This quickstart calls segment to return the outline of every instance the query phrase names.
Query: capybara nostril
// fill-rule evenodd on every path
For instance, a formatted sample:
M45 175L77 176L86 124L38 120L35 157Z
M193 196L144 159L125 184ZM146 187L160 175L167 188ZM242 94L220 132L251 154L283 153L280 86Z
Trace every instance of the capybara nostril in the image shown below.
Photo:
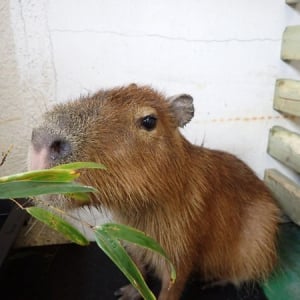
M54 139L56 140L52 141L49 147L49 149L50 159L55 160L61 159L67 157L70 153L71 155L71 146L69 142L65 140L59 139Z

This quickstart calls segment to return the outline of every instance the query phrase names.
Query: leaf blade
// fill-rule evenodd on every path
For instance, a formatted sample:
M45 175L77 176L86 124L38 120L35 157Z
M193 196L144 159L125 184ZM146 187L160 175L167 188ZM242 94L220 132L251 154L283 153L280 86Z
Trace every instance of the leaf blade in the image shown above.
M52 169L62 169L66 170L73 169L71 170L86 169L99 169L106 170L106 167L102 164L94 162L75 162L71 163L63 164L53 167Z
M10 182L17 181L29 181L50 182L69 182L79 177L80 174L74 170L54 169L56 170L50 169L45 169L43 170L36 170L27 172L19 173L13 175L2 177L0 177L0 183Z
M75 162L71 163L59 165L49 169L37 170L19 173L8 176L0 177L0 183L15 181L41 181L48 182L46 181L57 182L68 182L72 181L80 176L79 172L76 171L82 169L99 169L106 170L106 168L103 164L92 162Z
M65 183L59 182L41 182L19 181L14 182L0 183L0 199L16 198L31 197L39 195L50 194L56 194L77 193L81 193L98 192L95 188L89 186L85 186L74 182L69 182Z
M117 239L123 240L151 250L157 253L163 257L169 263L170 269L170 274L171 284L175 283L176 276L176 272L175 268L173 264L164 250L153 238L147 235L143 232L134 228L122 224L112 223L107 223L99 226L108 234Z
M98 245L102 250L114 263L124 274L135 288L140 292L144 299L150 300L154 300L156 299L152 292L148 287L142 275L119 241L113 238L99 227L94 229L95 235L95 240Z
M72 225L60 217L47 210L40 207L30 207L24 209L32 216L45 224L55 230L59 232L63 235L68 239L77 244L83 246L89 245L89 241L84 237L84 235L80 232Z

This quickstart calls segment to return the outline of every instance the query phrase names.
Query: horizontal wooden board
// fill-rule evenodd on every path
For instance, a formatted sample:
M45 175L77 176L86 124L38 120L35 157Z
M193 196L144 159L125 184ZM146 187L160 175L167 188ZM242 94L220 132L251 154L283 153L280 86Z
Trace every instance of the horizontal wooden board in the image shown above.
M281 57L284 60L300 60L300 26L287 26L283 34L282 40Z
M285 214L293 221L300 226L300 188L297 184L287 177L282 174L278 171L274 169L268 169L265 171L265 175L264 179L266 184L277 201L279 205Z
M283 163L297 172L300 173L300 135L296 133L279 126L275 126L271 128L269 135L268 147L267 151L270 155Z
M286 0L286 3L289 4L295 4L300 3L300 0Z
M274 109L279 111L285 113L297 116L300 116L300 81L285 79L278 79L276 82L275 88L274 99Z

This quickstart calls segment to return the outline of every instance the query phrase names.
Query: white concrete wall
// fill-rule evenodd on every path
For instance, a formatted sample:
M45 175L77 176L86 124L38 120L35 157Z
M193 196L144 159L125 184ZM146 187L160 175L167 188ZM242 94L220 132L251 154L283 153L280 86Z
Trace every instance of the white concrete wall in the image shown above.
M287 78L300 79L300 63L286 64L280 60L281 39L284 28L289 25L300 24L300 6L292 7L286 5L284 0L188 0L182 1L162 0L76 0L0 0L0 152L4 152L13 143L14 148L6 163L0 169L1 175L26 169L26 154L30 136L30 128L34 126L39 114L54 102L67 100L98 89L135 82L150 85L169 94L183 92L191 94L195 98L196 114L194 120L182 131L191 141L199 144L204 141L205 146L227 150L237 155L248 163L262 178L265 167L282 167L266 154L268 130L275 123L293 130L299 130L299 120L284 119L272 109L274 83L277 78Z
M1 160L1 152L5 153L12 144L13 148L4 165L0 167L0 175L23 171L27 169L27 151L30 139L31 129L34 125L39 115L56 100L56 92L55 69L54 61L52 60L53 54L48 23L47 7L46 6L47 1L13 0L1 0L0 5L0 162Z
M156 0L148 1L133 0L119 1L90 1L77 1L75 5L70 5L70 1L55 1L49 6L48 15L57 77L57 97L64 100L75 97L82 93L91 92L100 87L108 87L133 82L150 84L168 94L183 92L190 93L195 98L196 112L195 120L183 131L192 142L200 143L204 140L206 146L219 148L233 152L246 161L262 176L264 169L276 163L266 155L266 146L268 131L273 124L282 124L292 129L298 126L293 121L278 119L279 115L271 109L275 79L279 77L299 78L299 68L293 68L279 60L282 32L287 25L300 23L299 10L286 5L283 0L224 0L214 1L194 0L177 2Z

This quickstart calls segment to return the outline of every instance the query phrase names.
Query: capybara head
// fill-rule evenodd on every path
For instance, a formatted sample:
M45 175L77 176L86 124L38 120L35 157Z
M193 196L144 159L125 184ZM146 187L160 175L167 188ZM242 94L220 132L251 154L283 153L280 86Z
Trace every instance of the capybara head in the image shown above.
M83 173L80 179L86 184L95 186L100 193L91 197L91 201L94 205L98 203L107 207L124 210L124 202L130 201L131 207L139 210L150 203L154 204L158 199L157 195L168 192L172 193L183 184L180 174L183 170L185 154L184 149L186 143L177 127L182 127L192 119L194 113L193 100L191 96L183 94L167 98L149 87L132 84L126 87L101 91L91 96L83 97L77 100L57 105L44 115L41 125L33 130L32 137L30 169L38 169L47 168L64 163L78 161L92 161L104 164L108 170L91 170Z

